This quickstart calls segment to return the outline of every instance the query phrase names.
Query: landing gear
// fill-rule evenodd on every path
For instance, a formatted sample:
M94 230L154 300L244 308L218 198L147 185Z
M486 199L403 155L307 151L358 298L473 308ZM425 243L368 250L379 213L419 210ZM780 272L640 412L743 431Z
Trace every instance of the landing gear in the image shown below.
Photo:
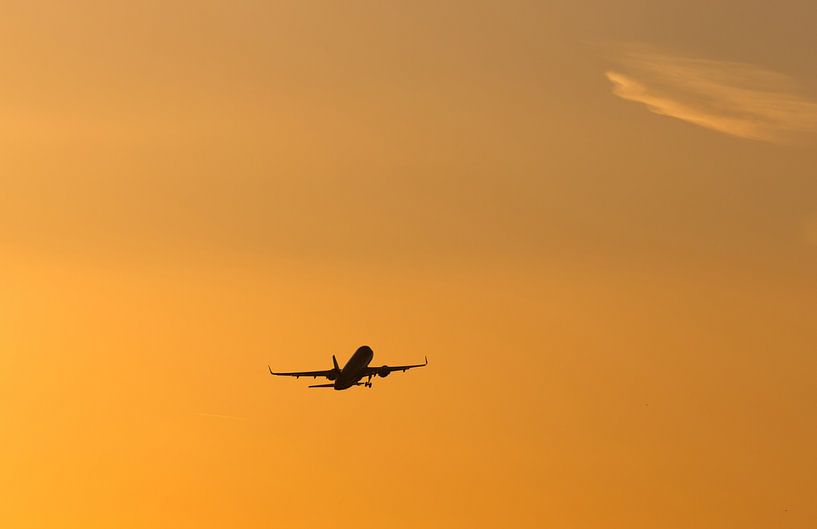
M370 388L372 387L372 383L371 382L372 377L371 374L368 378L367 382L364 383L364 387Z

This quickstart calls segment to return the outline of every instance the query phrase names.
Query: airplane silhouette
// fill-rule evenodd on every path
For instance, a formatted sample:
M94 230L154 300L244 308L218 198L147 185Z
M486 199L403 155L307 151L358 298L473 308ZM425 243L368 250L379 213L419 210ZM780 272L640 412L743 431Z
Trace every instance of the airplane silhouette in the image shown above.
M369 367L370 362L373 358L373 350L366 344L357 349L344 366L340 368L334 354L332 358L334 367L328 370L293 372L273 372L270 366L267 366L271 375L301 377L325 377L333 383L310 385L309 388L333 388L337 390L344 390L354 386L372 387L371 379L376 375L384 378L394 371L406 371L413 368L423 367L428 364L426 357L423 364L392 366ZM367 378L367 382L360 382L363 378Z

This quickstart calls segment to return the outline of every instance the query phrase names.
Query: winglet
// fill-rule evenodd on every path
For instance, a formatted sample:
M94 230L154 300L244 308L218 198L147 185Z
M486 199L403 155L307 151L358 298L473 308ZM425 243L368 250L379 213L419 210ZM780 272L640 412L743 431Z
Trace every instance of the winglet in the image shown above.
M428 363L427 356L425 356L425 361L424 365L427 365Z
M274 374L273 373L270 366L268 364L268 367L270 374Z

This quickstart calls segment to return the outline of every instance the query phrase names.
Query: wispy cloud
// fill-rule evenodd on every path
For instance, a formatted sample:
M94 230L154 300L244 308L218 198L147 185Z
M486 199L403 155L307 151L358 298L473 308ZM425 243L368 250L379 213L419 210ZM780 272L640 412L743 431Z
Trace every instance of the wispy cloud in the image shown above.
M817 103L801 94L793 80L789 77L751 64L686 57L665 53L642 47L629 47L619 51L614 58L621 68L605 72L613 87L613 93L623 99L643 103L653 113L672 117L723 133L747 139L780 143L790 140L801 134L817 130Z

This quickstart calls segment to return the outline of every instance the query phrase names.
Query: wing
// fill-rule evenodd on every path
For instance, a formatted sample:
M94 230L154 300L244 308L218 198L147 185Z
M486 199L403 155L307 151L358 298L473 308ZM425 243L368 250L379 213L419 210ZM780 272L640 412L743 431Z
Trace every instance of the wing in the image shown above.
M410 369L422 367L428 365L427 356L423 364L404 365L394 366L390 366L386 365L378 367L368 367L365 376L375 375L386 376L392 372L399 371L405 372Z
M303 377L311 377L315 378L320 377L324 377L330 379L336 375L335 370L306 371L298 372L273 372L270 366L268 366L269 371L271 375L282 376L290 376L298 378Z

